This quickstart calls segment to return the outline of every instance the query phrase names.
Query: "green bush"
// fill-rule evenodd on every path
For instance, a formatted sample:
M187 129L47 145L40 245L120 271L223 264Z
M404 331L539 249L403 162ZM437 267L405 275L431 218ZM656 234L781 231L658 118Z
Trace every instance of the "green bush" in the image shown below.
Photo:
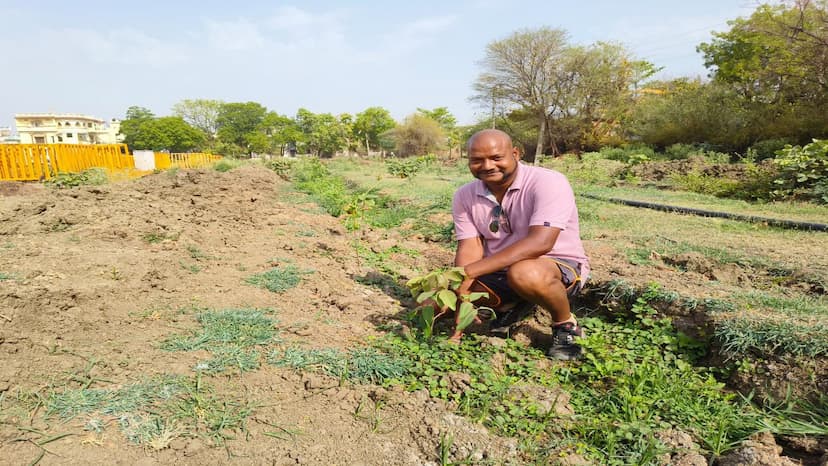
M264 162L265 167L272 170L276 172L278 176L285 180L290 180L294 164L294 160L285 158L274 158L276 159L271 159Z
M777 152L781 151L790 141L783 138L778 138L774 139L768 139L759 141L750 146L749 151L755 161L759 161L775 157Z
M677 189L683 190L720 197L727 197L732 195L740 189L741 183L738 181L706 175L696 171L692 171L685 174L674 174L670 176L671 181Z
M828 177L828 140L820 140L814 139L813 142L802 147L786 145L780 152L774 162L779 172L779 176L773 181L777 188L773 192L774 196L782 198L796 198L828 203L828 197L825 193L825 188Z
M105 169L101 168L90 168L78 173L60 173L45 182L45 184L59 189L85 185L100 185L108 183L108 175Z
M222 172L227 172L238 167L241 164L237 161L227 159L223 159L213 164L213 168L217 171Z
M390 158L385 160L386 170L392 175L401 178L411 178L424 167L417 158Z
M677 143L671 145L665 149L665 153L668 159L673 160L679 160L688 158L695 155L700 155L705 152L696 145L692 144Z
M714 151L707 151L703 153L705 159L709 162L719 164L725 164L731 162L731 155L727 153Z
M642 145L632 145L624 147L602 147L600 150L600 154L607 159L620 161L626 163L639 163L657 158L655 151L648 146Z

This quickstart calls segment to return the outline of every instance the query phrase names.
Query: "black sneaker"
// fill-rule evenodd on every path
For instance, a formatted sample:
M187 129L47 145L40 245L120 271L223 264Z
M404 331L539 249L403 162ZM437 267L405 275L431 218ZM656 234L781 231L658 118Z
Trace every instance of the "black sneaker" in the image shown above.
M496 318L490 324L489 332L494 336L505 338L509 337L511 326L522 320L529 315L533 313L536 305L527 301L523 301L514 306L513 308L497 313Z
M580 358L583 351L582 347L575 342L576 338L581 338L585 335L582 328L576 324L568 322L563 324L553 327L553 341L552 345L547 351L547 357L559 360L574 360Z

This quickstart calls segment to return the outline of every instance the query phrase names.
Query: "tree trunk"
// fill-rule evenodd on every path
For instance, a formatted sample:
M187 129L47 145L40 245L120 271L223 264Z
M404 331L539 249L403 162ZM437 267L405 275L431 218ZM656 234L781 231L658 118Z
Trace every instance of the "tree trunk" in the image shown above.
M369 139L367 133L365 137L366 151L366 156L370 156L370 152Z
M543 154L546 129L546 115L544 111L540 117L540 125L538 139L534 158L532 161L533 165L537 166Z

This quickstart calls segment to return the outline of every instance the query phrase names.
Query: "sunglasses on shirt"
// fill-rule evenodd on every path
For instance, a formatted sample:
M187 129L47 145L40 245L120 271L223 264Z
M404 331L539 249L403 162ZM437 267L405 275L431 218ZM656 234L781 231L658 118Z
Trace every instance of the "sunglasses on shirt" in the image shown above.
M492 213L492 219L489 225L489 230L493 233L497 233L500 229L502 224L503 229L505 233L511 233L508 216L502 206L498 204L498 205L493 208ZM505 222L501 222L501 218L505 220Z

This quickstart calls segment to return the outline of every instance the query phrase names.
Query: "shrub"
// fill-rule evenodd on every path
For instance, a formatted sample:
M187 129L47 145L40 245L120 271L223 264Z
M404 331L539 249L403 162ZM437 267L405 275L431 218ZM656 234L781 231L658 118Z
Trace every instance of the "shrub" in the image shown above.
M236 168L241 164L239 162L227 159L223 159L213 164L213 168L217 171L222 172L226 172Z
M105 169L101 168L90 168L78 173L60 173L44 183L57 189L86 185L101 185L108 182L108 175Z
M731 155L727 153L714 151L707 151L703 152L704 158L711 163L722 164L730 163L731 159Z
M699 155L705 153L698 146L691 144L677 143L671 145L665 149L665 153L668 159L675 160L686 159L694 155Z
M278 176L285 180L291 180L291 173L293 169L294 163L293 159L279 158L274 158L276 159L271 159L264 162L264 166L269 169L275 171Z
M778 138L774 139L768 139L759 141L750 146L749 150L755 161L760 161L765 159L774 158L777 152L781 151L790 141L783 138Z
M706 175L696 171L692 171L685 174L674 174L670 176L671 181L678 189L721 197L731 196L740 189L741 183L737 181L713 176Z
M418 159L412 158L401 159L397 158L389 158L385 160L386 169L389 174L401 178L411 178L422 169L422 165Z
M779 171L779 175L773 183L778 187L772 193L778 197L786 197L810 199L828 203L828 195L824 194L825 186L828 179L828 140L820 140L814 139L813 142L802 147L786 145L780 152L774 162Z
M600 154L607 159L620 161L626 163L634 162L632 163L638 163L656 158L657 158L654 150L648 146L642 145L631 145L624 147L604 147L600 149Z

